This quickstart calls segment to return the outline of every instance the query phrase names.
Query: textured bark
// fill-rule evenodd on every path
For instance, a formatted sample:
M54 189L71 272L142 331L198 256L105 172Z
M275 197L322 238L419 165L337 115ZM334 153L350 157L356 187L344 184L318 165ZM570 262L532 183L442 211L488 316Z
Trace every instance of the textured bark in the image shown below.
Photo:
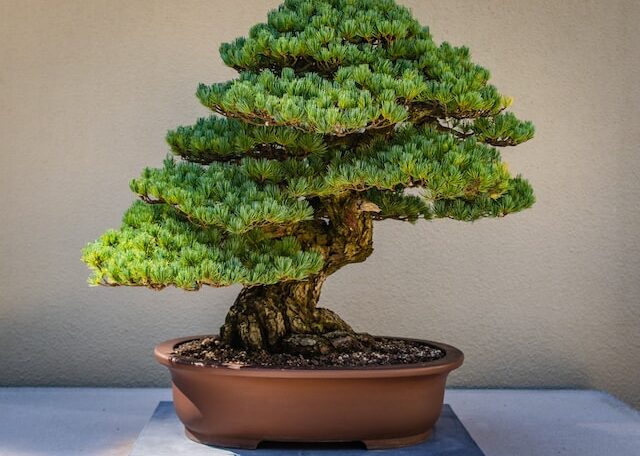
M332 349L346 350L350 346L361 347L361 338L355 337L352 328L334 312L328 309L316 307L322 286L327 276L348 264L364 261L372 252L372 219L369 207L363 200L347 197L315 201L317 215L321 213L321 218L301 225L296 234L306 248L314 248L322 252L325 260L323 269L319 274L302 281L293 281L243 288L230 310L220 331L222 341L231 346L253 350L309 352L326 352Z
M334 331L352 331L351 327L333 312L328 309L316 307L324 277L317 276L307 281L295 281L264 286L246 287L242 290L228 314L221 330L221 336L224 342L231 345L253 350L267 349L271 351L280 348L283 339L293 334L322 334Z

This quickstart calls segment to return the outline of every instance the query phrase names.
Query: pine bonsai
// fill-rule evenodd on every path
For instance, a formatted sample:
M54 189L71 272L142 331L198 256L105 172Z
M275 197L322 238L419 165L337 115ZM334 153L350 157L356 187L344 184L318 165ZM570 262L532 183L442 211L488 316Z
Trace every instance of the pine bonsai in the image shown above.
M289 0L268 15L267 23L252 26L249 35L219 47L224 63L240 72L237 80L198 87L196 97L216 114L167 133L167 142L176 158L166 158L163 168L147 168L129 186L141 198L125 213L121 229L108 231L84 249L83 259L93 271L91 285L145 286L158 290L170 285L193 291L204 285L219 287L242 283L244 287L229 311L220 333L222 344L249 350L288 351L302 335L312 345L327 333L354 334L350 326L331 310L316 307L324 280L343 266L364 261L372 252L373 221L390 219L412 222L442 218L470 221L483 217L500 217L530 207L535 200L529 183L520 177L512 177L495 146L513 146L531 139L535 127L505 111L512 101L489 84L489 71L471 61L468 48L434 43L428 29L414 19L409 10L390 0Z

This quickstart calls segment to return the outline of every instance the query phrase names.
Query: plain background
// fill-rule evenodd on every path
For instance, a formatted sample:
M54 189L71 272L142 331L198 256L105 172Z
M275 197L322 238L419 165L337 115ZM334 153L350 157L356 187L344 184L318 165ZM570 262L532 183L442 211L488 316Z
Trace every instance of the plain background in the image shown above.
M488 219L471 224L449 221L424 222L414 225L388 221L376 225L374 255L365 263L348 267L329 279L321 303L339 312L358 329L369 333L427 338L455 344L466 353L466 363L450 377L450 386L602 388L640 407L640 213L639 152L640 146L640 38L640 3L635 0L518 0L446 1L404 0L423 24L429 25L436 39L470 46L475 60L492 71L493 81L503 93L515 97L514 112L537 125L537 137L527 144L503 151L504 159L532 182L539 200L533 209L500 220ZM279 1L0 0L0 385L69 385L168 386L168 373L151 358L153 344L172 337L216 332L239 288L207 289L198 293L86 287L88 271L79 259L81 248L108 228L119 226L121 215L133 200L127 183L146 166L160 166L167 151L165 131L208 114L193 95L199 82L211 83L236 77L217 55L218 44L244 34Z

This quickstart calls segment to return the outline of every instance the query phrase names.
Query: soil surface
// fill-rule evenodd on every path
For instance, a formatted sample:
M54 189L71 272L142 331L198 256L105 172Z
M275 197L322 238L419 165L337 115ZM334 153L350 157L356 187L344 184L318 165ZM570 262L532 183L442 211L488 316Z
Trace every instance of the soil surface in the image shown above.
M419 342L382 337L370 337L372 342L366 349L352 352L336 352L310 355L282 353L252 352L226 347L215 337L209 337L186 342L176 347L171 356L172 361L185 364L210 365L222 365L232 367L262 367L280 369L293 369L297 368L312 369L369 367L416 364L434 361L445 356L444 350Z

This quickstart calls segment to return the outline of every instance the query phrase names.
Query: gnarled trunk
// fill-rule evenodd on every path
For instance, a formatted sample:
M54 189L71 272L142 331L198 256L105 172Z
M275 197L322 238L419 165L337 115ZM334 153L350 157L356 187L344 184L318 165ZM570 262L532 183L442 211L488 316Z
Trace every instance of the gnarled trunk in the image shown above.
M324 268L320 273L303 281L291 281L243 288L227 315L220 332L222 341L230 346L252 350L282 351L306 353L325 353L334 349L347 350L351 347L361 347L362 338L356 337L351 327L334 312L328 309L317 307L321 289L326 277L347 264L364 261L372 252L372 219L369 206L364 206L363 201L345 197L323 202L319 209L326 215L328 222L317 220L302 227L298 236L307 248L319 248L325 259Z
M332 311L328 309L316 307L320 295L320 291L325 276L316 276L306 281L294 281L262 286L248 287L243 288L227 315L225 322L221 330L222 340L229 345L255 350L272 350L281 348L284 339L293 334L319 335L335 331L352 332L351 327Z

